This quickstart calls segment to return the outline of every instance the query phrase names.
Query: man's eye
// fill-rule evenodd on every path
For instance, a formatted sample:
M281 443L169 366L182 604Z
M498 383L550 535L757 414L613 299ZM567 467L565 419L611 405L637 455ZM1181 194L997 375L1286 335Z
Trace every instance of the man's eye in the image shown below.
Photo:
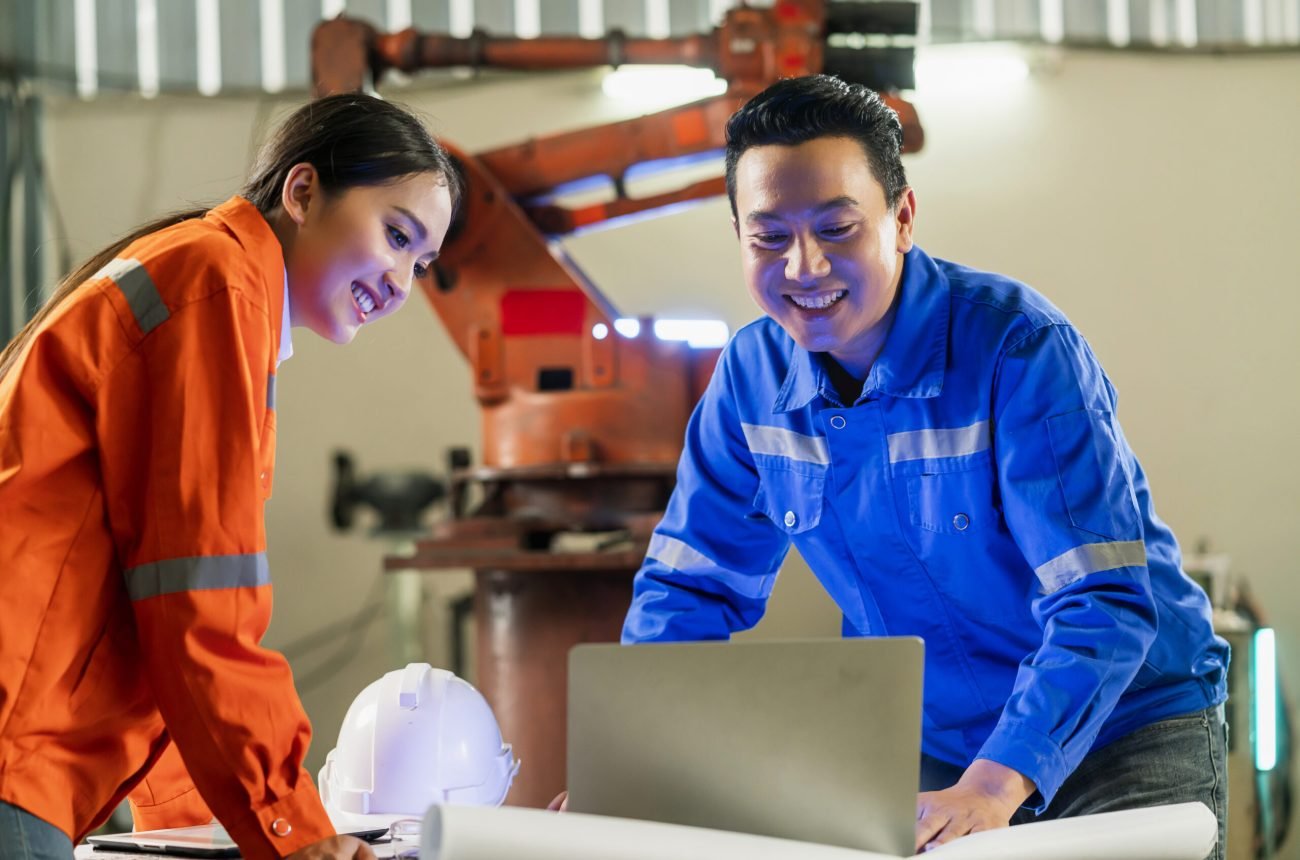
M765 233L761 234L755 234L753 238L760 243L766 245L778 245L782 243L786 240L786 235L777 233Z
M421 263L417 263L414 268L414 274L417 279L423 279L428 275L430 268L428 265Z
M390 226L387 228L390 237L398 249L404 249L410 242L409 238L400 229Z
M845 235L852 229L853 225L851 224L846 224L844 225L836 225L824 228L822 231L826 236L837 237Z

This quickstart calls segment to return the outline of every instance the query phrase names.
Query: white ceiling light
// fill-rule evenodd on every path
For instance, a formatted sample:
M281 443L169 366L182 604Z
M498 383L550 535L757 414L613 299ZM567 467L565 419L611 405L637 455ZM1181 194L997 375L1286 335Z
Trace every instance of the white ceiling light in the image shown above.
M995 90L1024 82L1029 76L1029 65L1021 52L1011 45L929 46L918 53L915 64L916 86L918 93L964 90Z
M646 65L624 67L607 73L602 83L602 91L608 97L632 106L649 109L682 104L726 93L726 82L715 77L711 70L677 65Z

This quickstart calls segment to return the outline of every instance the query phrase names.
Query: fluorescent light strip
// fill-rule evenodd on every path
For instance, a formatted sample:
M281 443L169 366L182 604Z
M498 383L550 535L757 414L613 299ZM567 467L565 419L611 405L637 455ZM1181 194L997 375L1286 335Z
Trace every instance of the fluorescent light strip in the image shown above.
M474 9L473 0L451 0L449 7L449 33L454 36L461 37L468 37L472 33L474 26Z
M1039 4L1040 16L1040 32L1043 39L1052 44L1060 43L1064 37L1064 9L1063 0L1040 0Z
M515 35L520 38L535 38L540 35L541 30L540 11L540 0L514 0L514 13Z
M696 319L656 319L653 329L657 339L668 341L686 341L689 346L698 348L726 346L729 335L727 324L720 320Z
M411 0L388 0L386 7L386 24L390 32L397 32L411 27L413 23L413 17Z
M1280 39L1286 43L1294 45L1300 43L1300 1L1292 0L1283 5Z
M1244 40L1249 45L1262 45L1264 41L1263 6L1263 0L1244 0L1242 7Z
M1195 47L1198 40L1198 30L1196 0L1177 0L1176 20L1179 43L1185 47Z
M1107 0L1107 31L1108 41L1114 46L1126 46L1131 42L1130 11L1128 0Z
M136 9L137 71L141 94L147 98L155 97L158 93L160 84L158 31L157 24L157 0L137 0Z
M75 67L78 94L83 98L93 98L97 93L98 84L97 55L97 29L95 0L76 0L74 8Z
M1254 674L1254 716L1255 766L1258 771L1265 772L1273 770L1277 763L1277 698L1276 647L1274 630L1270 628L1261 628L1255 631L1253 652Z
M323 19L332 19L337 17L345 12L346 6L345 0L321 0L321 15Z
M931 41L932 29L932 22L931 5L930 0L919 0L917 38L918 42L922 44L927 44Z
M1264 0L1263 16L1264 20L1263 29L1265 36L1265 41L1269 44L1278 44L1282 37L1280 28L1282 18L1283 0ZM1292 0L1286 0L1285 5L1291 5Z
M994 0L974 0L972 8L973 18L973 29L976 35L982 38L989 38L994 35L996 27Z
M579 35L585 38L598 38L605 35L605 29L602 0L579 0L578 13L578 25Z
M669 37L671 32L670 17L670 7L669 0L645 0L646 16L646 35L650 38L660 39Z
M220 92L222 75L220 48L220 23L219 0L196 0L197 36L197 58L198 90L202 95L213 96Z
M1167 0L1151 0L1149 7L1150 13L1149 26L1151 44L1164 46L1169 43L1169 28Z
M265 91L273 93L281 92L285 88L286 80L285 39L283 0L260 0L260 51L262 86Z

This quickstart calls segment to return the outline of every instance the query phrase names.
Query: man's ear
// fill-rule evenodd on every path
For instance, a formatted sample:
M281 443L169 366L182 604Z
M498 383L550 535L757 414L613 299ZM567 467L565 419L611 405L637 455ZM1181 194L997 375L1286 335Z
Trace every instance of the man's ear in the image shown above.
M906 253L911 250L914 244L914 231L917 207L916 197L913 189L909 185L903 189L894 210L897 232L897 253Z
M304 224L311 206L318 204L321 196L319 177L315 167L309 163L300 163L291 168L283 183L281 205L287 215L300 227Z
M731 220L731 225L736 236L739 241L739 227L737 218L734 215Z

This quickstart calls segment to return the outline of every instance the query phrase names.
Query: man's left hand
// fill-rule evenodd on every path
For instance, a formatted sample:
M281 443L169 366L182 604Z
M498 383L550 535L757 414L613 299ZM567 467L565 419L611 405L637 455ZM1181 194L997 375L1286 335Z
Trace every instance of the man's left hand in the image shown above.
M1006 827L1015 811L1036 789L1032 782L1017 771L987 759L978 759L970 765L956 785L944 790L920 793L918 797L916 839L916 852L926 851L970 833Z

